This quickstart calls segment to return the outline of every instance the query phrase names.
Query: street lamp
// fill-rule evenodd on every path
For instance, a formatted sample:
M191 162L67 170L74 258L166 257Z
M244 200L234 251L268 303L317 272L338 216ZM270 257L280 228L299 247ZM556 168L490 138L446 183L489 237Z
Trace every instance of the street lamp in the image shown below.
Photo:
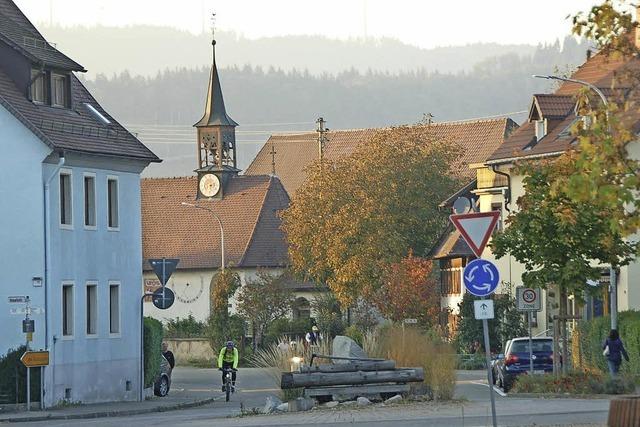
M206 211L210 212L217 221L220 229L221 243L221 270L224 271L225 267L225 257L224 236L224 232L222 222L218 215L212 210L206 207L195 205L190 203L182 202L181 205L191 207L198 209L206 210Z
M552 80L556 80L574 83L587 87L598 95L602 101L605 107L605 111L607 122L608 132L611 133L609 118L608 102L605 95L597 86L585 81L574 79L551 75L533 75L532 77ZM610 269L610 289L611 311L611 329L617 329L617 280L615 267L611 266Z

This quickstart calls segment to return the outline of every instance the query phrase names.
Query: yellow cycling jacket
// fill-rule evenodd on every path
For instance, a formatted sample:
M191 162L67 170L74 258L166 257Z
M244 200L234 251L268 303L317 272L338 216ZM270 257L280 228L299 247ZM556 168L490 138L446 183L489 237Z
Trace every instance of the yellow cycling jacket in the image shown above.
M218 359L218 368L222 367L223 362L233 363L233 368L236 369L238 365L239 357L237 348L234 347L232 352L227 350L227 348L225 345L220 351Z

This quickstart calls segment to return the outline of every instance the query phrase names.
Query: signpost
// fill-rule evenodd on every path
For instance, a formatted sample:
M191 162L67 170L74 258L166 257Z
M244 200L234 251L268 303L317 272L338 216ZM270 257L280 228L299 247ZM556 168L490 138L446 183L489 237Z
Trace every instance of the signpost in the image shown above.
M468 292L483 299L474 301L474 313L476 319L482 320L488 382L492 414L493 427L497 427L497 422L491 365L490 343L488 329L488 319L494 319L493 300L483 298L495 292L500 280L499 270L492 262L480 258L485 247L496 225L500 215L499 210L490 212L454 214L449 217L451 221L471 249L478 258L468 263L463 272L463 282Z
M27 368L49 366L49 351L26 351L22 356L20 360Z
M529 364L530 374L533 375L534 371L532 341L532 322L533 312L541 311L541 290L538 288L529 288L522 286L518 286L516 289L516 294L517 310L527 312L529 339Z

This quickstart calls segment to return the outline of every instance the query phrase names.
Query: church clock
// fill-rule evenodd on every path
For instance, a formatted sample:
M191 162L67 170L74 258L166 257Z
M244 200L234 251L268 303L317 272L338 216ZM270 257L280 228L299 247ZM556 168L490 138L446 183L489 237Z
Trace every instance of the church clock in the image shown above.
M219 192L220 188L220 180L216 174L210 173L205 173L200 175L198 189L199 187L200 196L206 198L210 198L215 196Z

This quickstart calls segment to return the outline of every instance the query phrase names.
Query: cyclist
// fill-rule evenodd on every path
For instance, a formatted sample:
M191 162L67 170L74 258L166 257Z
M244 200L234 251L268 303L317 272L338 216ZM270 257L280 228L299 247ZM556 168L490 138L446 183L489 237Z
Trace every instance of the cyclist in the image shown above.
M236 391L235 390L236 375L236 371L238 364L239 359L237 347L236 349L233 341L228 341L224 347L220 351L218 359L218 365L219 369L229 368L233 368L232 377L232 390ZM223 369L222 376L222 389L223 393L225 390L224 381L225 383L225 373Z

